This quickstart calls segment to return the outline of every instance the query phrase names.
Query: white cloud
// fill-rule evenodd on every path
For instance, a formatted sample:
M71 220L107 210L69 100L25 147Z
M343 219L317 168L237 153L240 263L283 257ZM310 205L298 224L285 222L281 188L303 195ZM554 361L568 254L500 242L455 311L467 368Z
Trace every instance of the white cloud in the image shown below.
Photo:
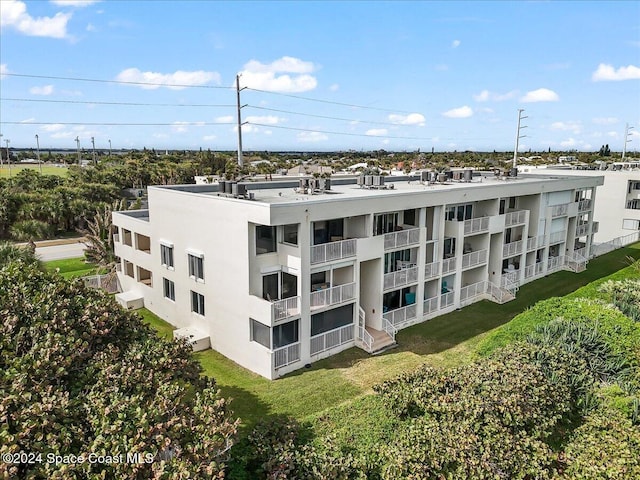
M452 109L442 113L443 116L451 118L467 118L473 116L473 111L470 107L465 105L461 107Z
M9 74L9 69L7 68L7 64L0 64L0 79L3 79L8 72Z
M388 130L383 128L379 128L381 129L370 129L365 132L365 135L374 136L384 136L388 134Z
M35 120L35 118L31 117L32 118L25 119L20 121L20 123L25 124L33 123Z
M47 85L40 87L36 86L29 89L29 92L34 95L50 95L53 93L54 89L53 85Z
M600 117L598 118L593 118L592 121L593 123L602 125L613 124L618 123L618 119L614 117Z
M640 67L638 67L633 65L623 66L615 70L613 66L608 64L599 64L598 68L592 75L592 81L620 81L625 80L640 79Z
M86 31L91 32L92 32L96 31L96 27L93 24L89 23L86 27Z
M434 67L434 69L437 71L447 71L449 68L449 66L445 64L439 64Z
M101 0L49 0L52 4L60 6L77 7L85 7L99 2Z
M517 89L503 94L492 92L488 90L482 90L478 95L473 95L473 99L478 102L495 101L503 101L511 99L518 95Z
M570 131L576 134L580 134L582 130L582 126L580 122L572 121L567 122L555 122L551 124L551 129L556 130L566 131Z
M607 136L614 138L618 138L619 134L617 131L609 131L608 133L607 131Z
M224 123L222 124L229 123L233 123L234 121L234 117L231 115L227 115L229 116L224 116L216 117L214 121L217 123Z
M32 36L56 38L67 38L67 23L72 18L72 13L57 13L52 17L42 17L34 18L27 12L27 8L24 2L16 0L2 0L2 15L0 15L0 26L5 27L10 27L25 35Z
M414 125L425 126L425 118L422 114L418 113L411 113L407 115L390 114L388 117L391 123L403 125Z
M50 124L40 127L45 131L50 132L54 132L62 130L66 127L65 126L61 124Z
M452 48L456 48L460 46L461 42L460 40L454 40L452 43Z
M212 141L216 139L218 137L215 135L207 135L202 137L203 141Z
M145 89L156 89L162 86L174 90L180 90L190 86L196 86L205 85L214 82L220 84L220 74L216 72L198 71L183 71L179 70L173 73L143 72L136 68L130 68L122 71L116 76L116 80L123 82L139 83L138 87Z
M330 91L334 92L339 90L339 85L337 84L332 84L329 88Z
M545 102L558 101L559 99L558 94L551 90L544 88L539 89L527 92L519 101L527 103L541 102Z
M328 140L328 136L323 133L319 132L301 132L297 134L297 139L302 142L317 142L324 141Z
M255 123L273 125L283 122L282 118L275 116L269 115L267 116L247 116L245 120L250 123Z
M316 66L311 62L304 61L297 58L285 56L269 64L264 64L255 60L249 61L240 73L242 76L240 81L242 86L263 90L278 92L298 93L315 89L317 85L317 81L315 77L309 74L316 70Z

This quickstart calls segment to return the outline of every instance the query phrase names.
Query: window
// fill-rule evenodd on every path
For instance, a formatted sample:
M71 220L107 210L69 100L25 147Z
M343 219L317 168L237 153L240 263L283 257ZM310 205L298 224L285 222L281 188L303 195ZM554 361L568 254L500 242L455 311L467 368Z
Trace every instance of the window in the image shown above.
M283 243L294 245L298 245L298 224L289 224L283 226Z
M416 209L409 209L404 211L403 220L403 224L408 225L416 226Z
M471 203L466 205L448 206L445 212L445 219L448 221L462 221L467 220L472 218L472 211L473 207Z
M189 272L189 276L197 280L204 281L203 257L191 254L188 254Z
M318 221L313 223L313 245L317 245L324 244L335 241L339 241L344 239L344 219L336 219L325 221Z
M256 254L262 254L269 253L277 251L276 240L276 227L260 225L256 225Z
M630 219L623 219L623 224L622 228L626 230L640 230L640 220Z
M271 348L270 343L271 329L267 326L253 319L250 319L251 335L251 340L260 344L270 349Z
M173 268L174 266L173 247L166 245L162 244L160 245L161 255L161 265L168 268Z
M193 291L191 291L191 308L192 312L198 313L200 315L205 315L205 299L203 295Z
M299 334L298 332L299 320L296 320L272 327L272 347L274 350L299 341Z
M350 304L320 313L311 316L311 335L313 336L348 325L353 323L354 319L353 312L354 305Z
M173 301L175 301L175 286L174 282L165 278L163 278L163 289L164 297Z
M269 301L273 301L297 296L297 276L284 272L276 272L276 273L265 275L263 277L263 298Z
M374 235L380 235L396 231L397 227L399 223L398 219L399 215L398 213L388 213L386 214L380 214L374 215Z

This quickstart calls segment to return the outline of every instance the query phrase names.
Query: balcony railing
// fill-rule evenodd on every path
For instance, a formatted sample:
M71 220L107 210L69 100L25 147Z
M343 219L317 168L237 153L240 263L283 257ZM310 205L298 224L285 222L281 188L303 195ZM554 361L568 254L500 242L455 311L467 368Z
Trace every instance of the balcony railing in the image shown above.
M525 278L529 278L542 274L544 269L544 263L542 262L537 262L536 264L530 265L525 268L525 272L524 274Z
M384 235L384 249L387 250L403 247L419 243L420 228L413 228L411 229L388 233Z
M383 314L383 318L390 322L395 328L396 326L415 319L417 315L416 310L416 304L412 304L393 310L392 310Z
M383 317L382 319L382 323L383 331L388 334L391 339L395 342L395 338L396 336L397 330L393 324L390 321Z
M592 201L591 199L583 199L585 200L580 200L578 203L578 211L581 212L586 211L591 209Z
M561 268L564 264L565 257L563 256L559 256L555 257L549 257L547 265L547 271L549 272L557 270Z
M392 289L412 283L417 282L418 278L418 266L415 267L407 268L385 274L384 277L383 286L384 290Z
M551 213L552 217L556 217L563 216L567 215L569 206L569 204L561 204L559 205L551 206Z
M456 266L456 260L455 256L450 258L444 259L442 263L442 273L443 275L455 270Z
M549 243L550 245L558 243L564 242L566 238L566 232L564 229L563 231L555 232L550 234L549 239Z
M500 287L508 289L515 288L518 286L520 273L518 269L502 274L501 278Z
M274 368L280 368L300 360L300 343L298 342L273 350L272 352L272 356L274 364Z
M317 245L311 247L311 264L325 263L326 262L352 257L356 255L357 245L357 239L349 239Z
M592 227L591 232L594 234L599 232L599 222L594 222L596 221L592 222Z
M118 233L114 233L116 234L113 234L113 239L114 243L120 243L120 235Z
M439 272L440 262L432 262L434 263L429 263L425 265L425 279L433 278L437 276L438 276Z
M441 297L440 308L443 309L453 305L454 301L454 292L447 292L449 293L442 294Z
M527 251L533 250L544 246L544 236L538 236L536 237L531 237L527 239Z
M466 235L485 232L489 231L489 217L479 217L481 218L470 219L464 221L464 234Z
M508 257L513 256L522 252L523 246L523 241L519 241L513 242L503 245L503 257Z
M469 268L486 263L487 259L487 250L483 249L478 251L466 254L462 256L462 268Z
M588 223L584 223L577 226L576 229L575 236L578 237L584 236L588 234L589 232L589 225Z
M505 215L505 226L507 227L519 224L525 223L526 219L526 210L519 210L521 211L510 212Z
M300 296L296 296L280 300L272 301L271 303L272 317L274 322L278 322L286 319L300 314Z
M315 308L333 305L355 299L355 282L350 283L316 291L312 292L310 295L310 307Z
M470 303L470 301L486 292L486 281L481 281L461 288L460 293L460 301Z
M310 337L310 354L313 355L317 354L353 341L354 339L354 324L348 324L348 325L317 335Z
M424 300L423 307L423 314L426 315L433 313L433 312L437 311L438 307L438 298L437 296Z

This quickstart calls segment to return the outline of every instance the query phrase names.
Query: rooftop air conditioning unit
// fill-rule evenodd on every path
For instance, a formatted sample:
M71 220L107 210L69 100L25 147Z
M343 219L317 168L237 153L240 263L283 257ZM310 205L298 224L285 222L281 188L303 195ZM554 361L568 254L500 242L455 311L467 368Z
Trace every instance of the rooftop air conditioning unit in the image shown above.
M222 180L219 181L218 192L220 193L224 193L225 191L225 187L226 181Z
M365 183L365 176L363 175L359 175L357 178L357 185L361 186L362 187Z
M331 190L331 179L329 178L325 178L324 181L324 189L327 190Z
M225 193L228 194L232 194L233 192L233 186L238 182L234 182L228 181L225 184Z
M233 195L237 197L242 196L242 197L246 196L247 192L247 188L246 184L239 183L234 185L233 186Z
M420 172L420 181L423 182L429 182L430 176L430 172L426 170L424 170Z
M373 176L371 175L365 175L365 186L372 186L373 184Z
M383 177L379 175L375 175L377 176L373 176L373 185L376 186L383 186L384 184L384 177Z
M471 182L472 180L473 173L473 169L465 169L464 172L464 181L467 182Z
M453 180L459 181L462 180L462 176L463 172L458 170L452 172L453 178Z

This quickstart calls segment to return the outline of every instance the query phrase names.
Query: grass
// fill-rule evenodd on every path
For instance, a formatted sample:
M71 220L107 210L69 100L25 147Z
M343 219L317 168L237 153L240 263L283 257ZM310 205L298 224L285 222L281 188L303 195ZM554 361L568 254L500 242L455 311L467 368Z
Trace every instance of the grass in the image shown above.
M0 177L8 178L10 175L14 176L20 171L26 169L33 169L40 172L39 165L12 165L10 170L7 165L3 165L0 169ZM56 175L64 177L68 176L67 175L67 167L59 167L48 165L42 165L42 175Z
M241 367L213 350L194 353L206 374L215 378L224 396L232 399L232 410L242 419L244 427L250 427L259 419L276 414L290 415L300 420L312 419L328 408L343 405L346 410L362 401L363 396L371 392L371 386L425 363L441 367L451 367L466 363L474 358L477 345L490 332L540 300L556 296L564 296L600 278L608 275L629 265L627 257L640 258L640 243L610 253L590 261L587 271L578 274L562 271L523 286L514 301L501 305L486 301L476 303L462 309L400 331L397 337L398 347L381 355L371 356L357 348L352 348L326 359L314 363L310 368L300 370L275 381L270 381ZM157 317L149 323L155 326L159 323L163 331L171 327ZM156 317L148 311L144 318Z
M97 267L94 265L86 262L83 257L76 258L56 260L45 262L45 268L49 271L55 271L59 269L58 271L63 277L69 279L98 273L97 272Z

